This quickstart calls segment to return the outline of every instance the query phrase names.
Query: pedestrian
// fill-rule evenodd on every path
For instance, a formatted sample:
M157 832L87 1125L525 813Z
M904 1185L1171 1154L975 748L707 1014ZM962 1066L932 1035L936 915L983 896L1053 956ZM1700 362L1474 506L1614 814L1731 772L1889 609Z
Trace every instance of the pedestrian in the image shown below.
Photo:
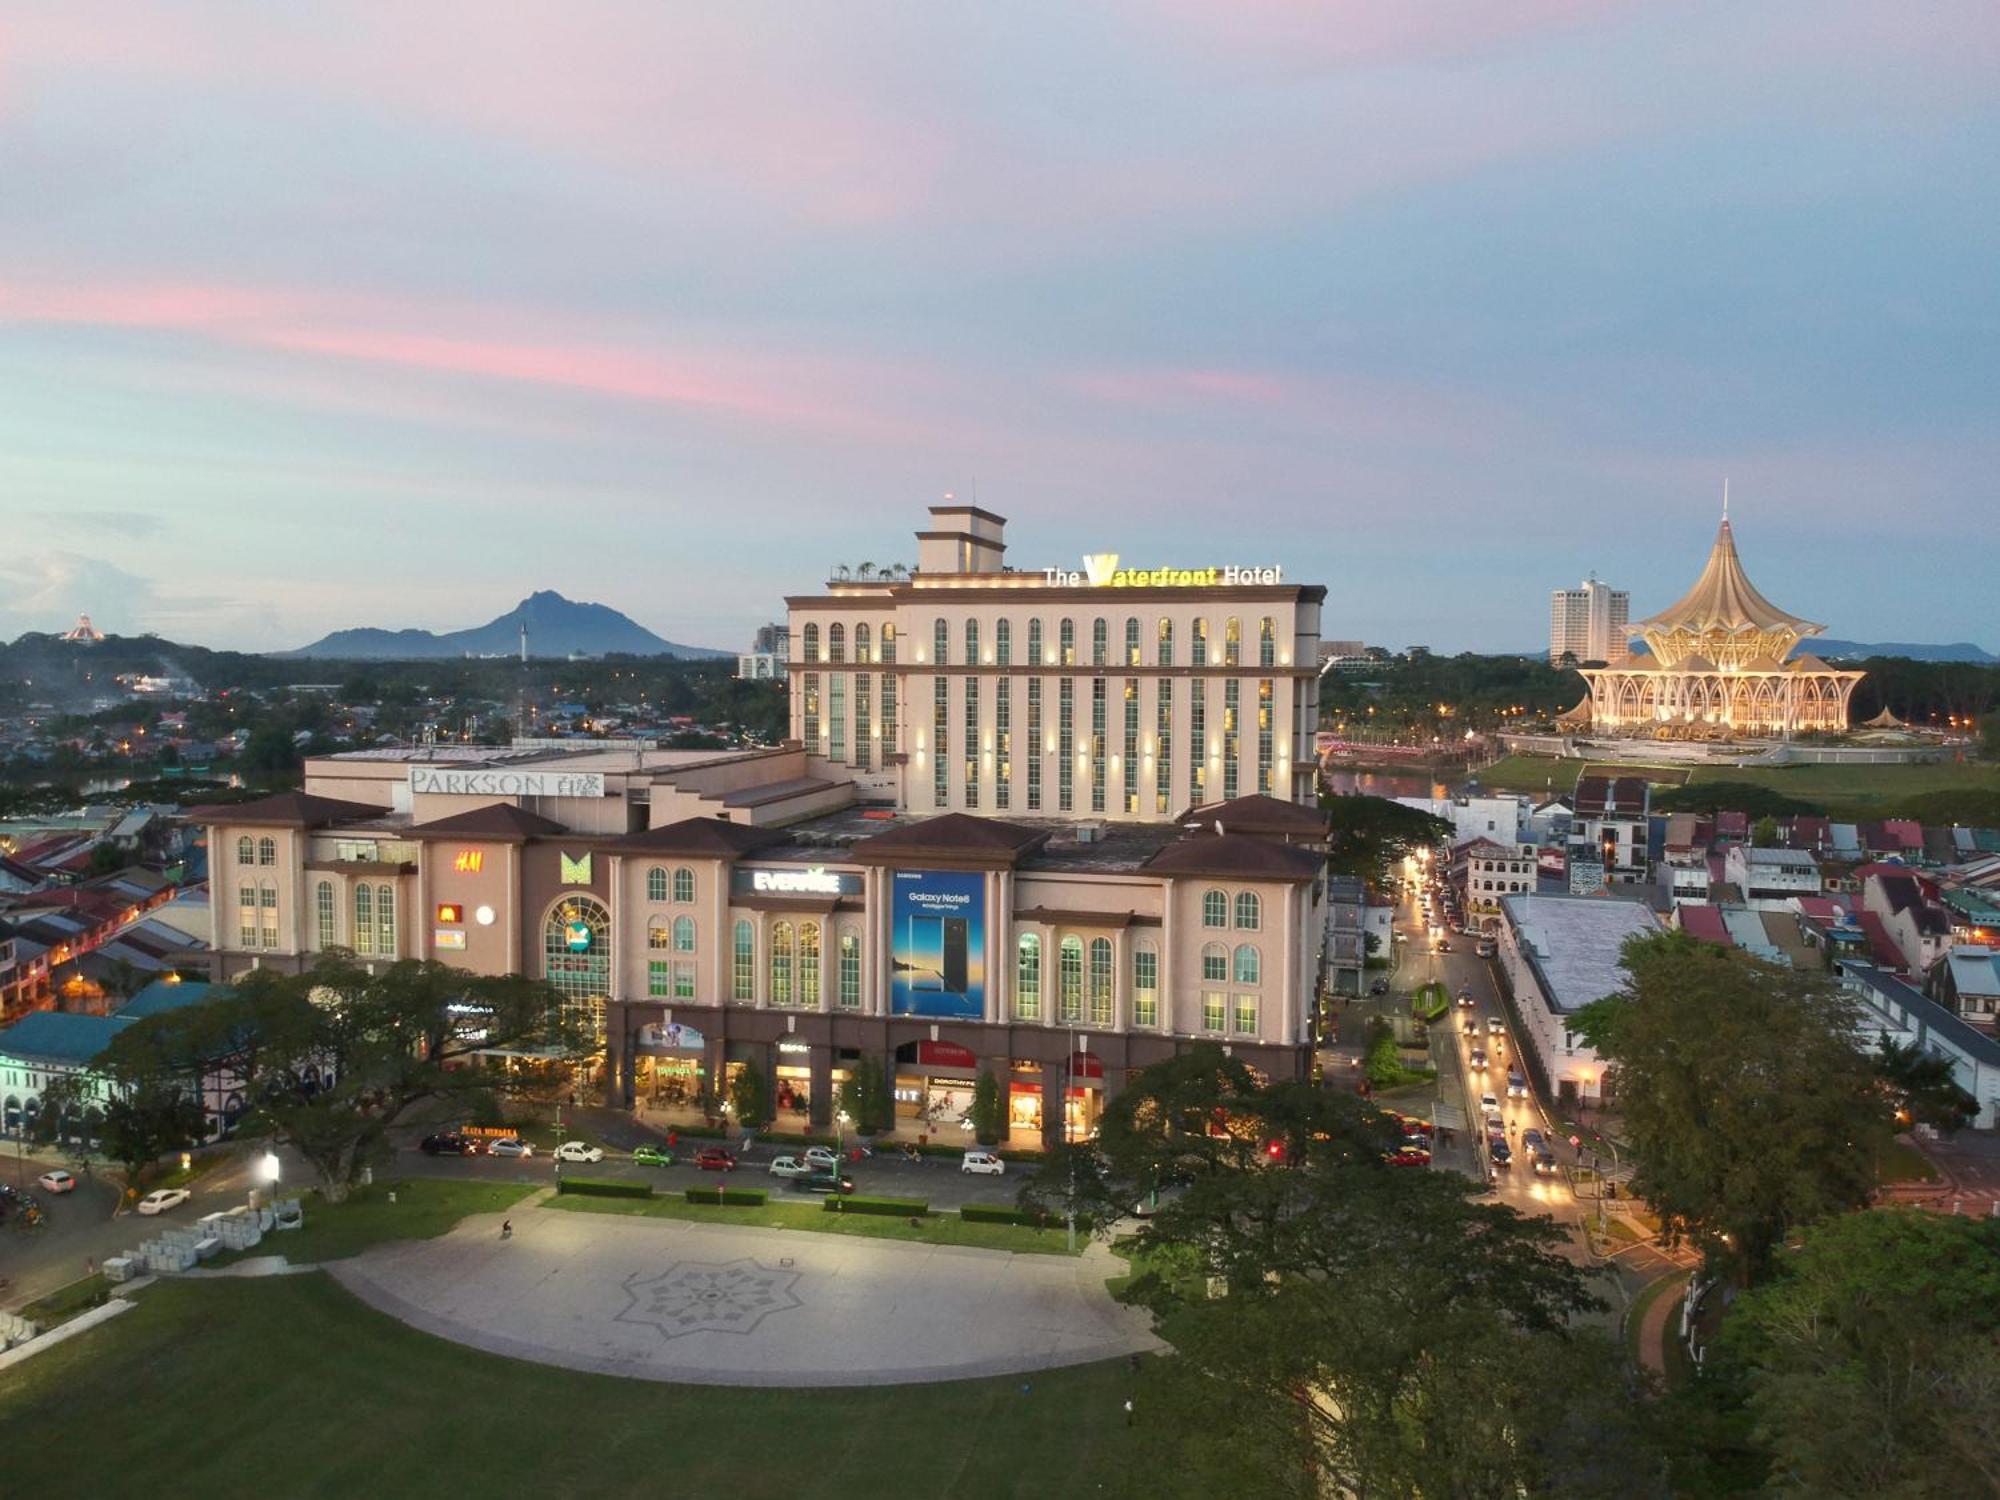
M1134 1401L1129 1396L1124 1402L1125 1425L1129 1428L1134 1425Z
M511 1219L503 1220L503 1224L501 1228L500 1236L503 1241L511 1238L513 1232Z

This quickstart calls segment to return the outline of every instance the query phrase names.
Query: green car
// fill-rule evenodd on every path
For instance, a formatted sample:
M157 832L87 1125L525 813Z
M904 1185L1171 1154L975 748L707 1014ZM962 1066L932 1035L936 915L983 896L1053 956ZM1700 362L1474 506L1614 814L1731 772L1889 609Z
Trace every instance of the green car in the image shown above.
M632 1161L636 1164L659 1166L672 1166L675 1159L672 1154L662 1149L642 1144L632 1152Z

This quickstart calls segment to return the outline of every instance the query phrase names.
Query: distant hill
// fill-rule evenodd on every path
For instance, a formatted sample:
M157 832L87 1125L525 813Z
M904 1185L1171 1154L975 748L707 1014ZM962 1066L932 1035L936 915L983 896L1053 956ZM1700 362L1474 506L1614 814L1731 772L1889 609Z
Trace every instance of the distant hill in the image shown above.
M1814 637L1801 643L1800 650L1825 658L1863 659L1870 657L1886 657L1935 662L1964 662L1990 665L2000 663L2000 658L1971 643L1963 642L1935 644L1889 642L1865 643Z
M481 626L442 634L420 629L351 628L337 631L311 644L280 656L361 660L398 660L515 655L520 648L520 625L527 623L529 655L541 658L617 654L702 659L729 658L733 652L670 642L645 629L617 610L601 604L572 601L552 590L535 592L510 611Z

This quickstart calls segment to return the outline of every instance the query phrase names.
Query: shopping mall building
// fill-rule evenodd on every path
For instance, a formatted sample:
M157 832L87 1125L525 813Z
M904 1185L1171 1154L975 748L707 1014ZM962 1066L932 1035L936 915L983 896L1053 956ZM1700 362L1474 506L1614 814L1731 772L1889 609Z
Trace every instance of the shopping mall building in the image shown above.
M690 1107L704 1084L747 1066L767 1069L783 1122L826 1124L836 1088L865 1053L883 1061L904 1133L957 1129L982 1068L1002 1083L1017 1137L1087 1124L1130 1075L1196 1039L1214 1039L1269 1077L1306 1076L1325 954L1324 822L1310 804L1320 588L1284 584L1277 566L1127 569L1102 556L1070 568L1006 569L1000 518L961 507L936 511L908 576L831 582L825 594L791 599L792 742L767 751L703 752L616 746L376 749L309 760L303 791L196 813L209 835L218 979L264 965L295 972L336 948L371 963L407 958L542 977L602 1022L610 1097L628 1106Z

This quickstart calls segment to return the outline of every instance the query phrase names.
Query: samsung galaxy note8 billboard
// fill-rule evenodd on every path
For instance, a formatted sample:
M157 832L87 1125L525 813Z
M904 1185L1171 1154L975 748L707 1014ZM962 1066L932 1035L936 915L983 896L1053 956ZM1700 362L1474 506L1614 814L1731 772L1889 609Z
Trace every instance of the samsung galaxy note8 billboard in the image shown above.
M985 876L979 872L894 871L891 901L892 929L891 1011L896 1014L955 1019L981 1019L984 1014L984 977Z

